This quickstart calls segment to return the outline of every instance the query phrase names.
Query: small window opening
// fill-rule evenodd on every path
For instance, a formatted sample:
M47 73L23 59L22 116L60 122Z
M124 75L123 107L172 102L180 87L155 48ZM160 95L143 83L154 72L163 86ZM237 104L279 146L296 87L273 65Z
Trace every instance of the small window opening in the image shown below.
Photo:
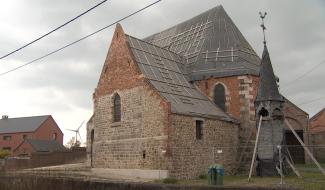
M11 136L3 136L3 140L8 141L12 140L11 139Z
M266 117L269 115L268 111L263 107L259 112L259 116Z
M116 122L120 122L121 120L121 102L120 97L117 93L114 98L114 106L113 113L114 111L113 116L113 121Z
M196 120L196 139L198 140L202 139L203 135L203 121L199 120Z
M142 156L144 160L146 157L146 152L145 149L142 153Z
M3 150L11 151L11 147L3 147Z
M57 140L57 133L53 133L52 136L52 140Z
M27 135L23 135L23 138L24 140L27 139L28 136Z

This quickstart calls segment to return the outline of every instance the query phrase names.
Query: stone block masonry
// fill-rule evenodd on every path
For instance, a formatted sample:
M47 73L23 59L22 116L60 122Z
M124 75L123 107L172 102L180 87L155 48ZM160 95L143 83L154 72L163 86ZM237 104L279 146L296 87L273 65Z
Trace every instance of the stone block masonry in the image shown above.
M112 98L115 94L99 97L94 119L95 127L95 139L93 151L94 156L93 165L95 167L122 168L133 168L162 169L166 168L166 159L162 153L167 147L167 134L165 134L165 128L167 124L167 111L160 104L160 100L152 94L149 90L144 87L137 87L132 89L115 91L117 92L121 98L121 102L122 118L120 122L112 122L112 109L113 105Z
M216 163L223 164L226 174L230 174L236 166L236 160L238 141L238 127L232 123L228 123L220 120L200 118L173 114L172 119L171 145L172 167L170 171L170 175L179 178L188 178L186 179L196 178L202 174L206 174L209 165ZM203 120L203 131L202 139L196 139L196 120Z

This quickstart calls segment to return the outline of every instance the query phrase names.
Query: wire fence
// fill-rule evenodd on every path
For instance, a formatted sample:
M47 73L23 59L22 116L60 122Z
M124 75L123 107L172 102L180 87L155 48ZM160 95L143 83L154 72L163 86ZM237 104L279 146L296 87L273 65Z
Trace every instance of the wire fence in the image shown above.
M190 170L190 172L201 167L203 168L203 172L207 173L207 169L209 165L217 163L221 164L225 167L224 185L227 186L248 186L247 185L268 187L283 186L305 189L325 189L325 177L301 145L281 145L281 149L283 152L283 160L285 159L289 160L293 167L285 163L283 180L283 184L280 184L281 180L279 173L272 177L266 176L261 177L257 176L256 165L254 167L253 177L251 182L247 182L249 170L253 155L254 144L250 144L247 146L215 146L200 148L191 145L184 147L176 147L171 149L171 154L179 159L180 163L185 163L181 170ZM89 168L73 169L66 168L63 170L56 170L51 169L39 171L31 171L22 174L61 177L70 176L76 178L91 179L87 174ZM320 164L325 169L325 145L310 145L306 147ZM152 158L154 152L163 161L164 156L168 154L165 149L159 148L155 150L143 152L139 150L139 159L143 160L143 164L148 163L150 158ZM257 148L257 157L261 150L271 150L276 163L279 159L279 149L278 145L264 145ZM229 173L230 168L232 170L237 170L242 169L242 173ZM120 163L121 162L128 157L118 157ZM206 184L207 180L202 179L199 183ZM16 175L21 175L21 173L17 173ZM242 166L240 169L238 165ZM158 166L163 166L163 164ZM297 171L299 175L296 174Z

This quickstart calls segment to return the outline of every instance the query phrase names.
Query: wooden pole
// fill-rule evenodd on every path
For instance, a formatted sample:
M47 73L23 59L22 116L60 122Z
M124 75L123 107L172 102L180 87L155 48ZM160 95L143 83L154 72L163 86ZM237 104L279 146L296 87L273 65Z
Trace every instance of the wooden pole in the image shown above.
M289 122L285 119L285 122L290 129L293 133L297 139L303 147L304 149L314 162L322 173L325 175L325 171L324 170L318 162L314 157L313 155L305 145L298 135L293 128Z
M250 181L252 173L252 171L255 159L256 159L256 155L257 147L259 136L262 119L262 116L260 116L260 118L257 132L255 144L254 148L254 152L252 158L250 169L248 180L248 182Z
M299 172L294 166L288 159L288 158L285 159L286 161L294 172L300 179L301 177L301 176Z

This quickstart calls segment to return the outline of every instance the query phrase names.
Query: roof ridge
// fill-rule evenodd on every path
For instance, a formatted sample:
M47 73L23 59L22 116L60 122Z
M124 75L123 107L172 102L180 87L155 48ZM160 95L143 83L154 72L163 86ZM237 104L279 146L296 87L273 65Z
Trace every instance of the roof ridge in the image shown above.
M306 114L306 115L310 115L308 113L301 108L295 104L290 100L280 93L280 94L284 99L284 100L289 102L290 103L295 107Z
M34 115L36 116L31 116L17 117L9 117L6 119L10 120L8 119L17 119L30 118L39 117L43 117L48 116L48 117L52 115Z
M180 25L187 22L192 19L197 18L204 15L205 14L209 12L217 9L222 9L220 8L224 9L222 5L218 5L205 11L197 15L190 17L192 18L187 18L187 19L183 21L168 27L159 32L157 32L146 37L143 39L145 40L151 37L152 36L153 36L166 31L178 25Z
M321 114L321 113L325 111L325 108L322 108L321 110L317 112L314 116L313 116L308 120L312 120L316 118L314 117L316 117Z

